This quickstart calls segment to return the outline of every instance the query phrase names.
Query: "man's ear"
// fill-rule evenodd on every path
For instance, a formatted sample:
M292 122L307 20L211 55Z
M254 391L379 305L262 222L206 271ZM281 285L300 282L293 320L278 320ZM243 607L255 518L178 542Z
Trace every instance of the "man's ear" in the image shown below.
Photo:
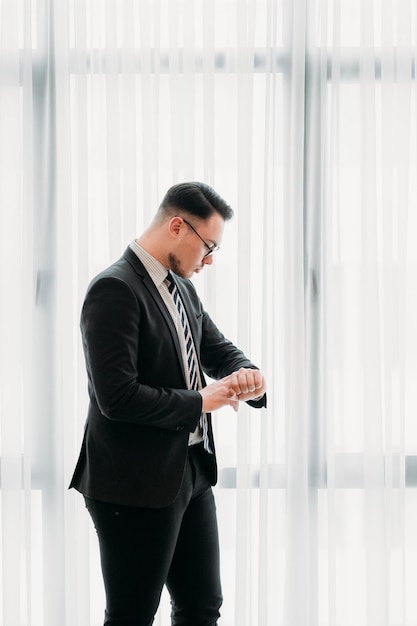
M172 218L171 219L169 223L169 231L174 237L178 236L181 230L183 223L182 217L176 216Z

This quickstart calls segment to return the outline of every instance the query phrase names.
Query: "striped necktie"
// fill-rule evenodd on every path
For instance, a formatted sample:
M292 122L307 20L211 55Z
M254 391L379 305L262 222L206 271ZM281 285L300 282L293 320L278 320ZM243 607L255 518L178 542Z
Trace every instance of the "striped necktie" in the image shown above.
M194 344L187 316L174 278L170 272L168 272L166 280L168 287L168 289L172 297L177 310L183 331L186 350L186 356L188 369L190 389L197 390L199 387L197 369L198 367ZM208 439L207 416L203 413L200 423L203 433L204 446L207 451L211 452Z

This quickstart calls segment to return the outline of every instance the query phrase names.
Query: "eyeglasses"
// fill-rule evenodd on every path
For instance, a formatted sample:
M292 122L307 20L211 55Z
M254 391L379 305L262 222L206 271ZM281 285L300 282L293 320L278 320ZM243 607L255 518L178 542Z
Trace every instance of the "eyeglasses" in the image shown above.
M211 245L208 244L200 235L197 231L186 219L182 218L184 222L188 225L204 244L208 250L208 251L204 256L203 258L207 257L211 255L220 249L220 246L215 243Z

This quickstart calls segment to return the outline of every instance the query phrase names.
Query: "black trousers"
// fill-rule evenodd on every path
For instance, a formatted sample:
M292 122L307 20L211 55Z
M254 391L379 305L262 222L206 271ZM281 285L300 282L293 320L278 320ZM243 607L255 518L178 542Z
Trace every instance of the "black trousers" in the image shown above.
M203 448L200 444L190 447L184 480L177 498L170 506L161 509L141 508L110 504L85 497L86 505L94 523L98 536L106 597L105 626L121 625L126 626L151 626L160 601L162 589L166 585L171 597L171 626L216 626L222 599L219 568L219 544L215 504L211 487L204 473Z

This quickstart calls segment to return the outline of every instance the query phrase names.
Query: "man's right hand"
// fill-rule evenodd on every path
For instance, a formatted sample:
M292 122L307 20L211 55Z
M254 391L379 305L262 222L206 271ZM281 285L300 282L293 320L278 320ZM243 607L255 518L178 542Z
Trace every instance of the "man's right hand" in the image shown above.
M214 382L208 385L199 391L203 399L202 413L211 412L219 409L225 406L230 406L237 412L239 402L237 396L231 387L229 377L224 377L226 378Z

